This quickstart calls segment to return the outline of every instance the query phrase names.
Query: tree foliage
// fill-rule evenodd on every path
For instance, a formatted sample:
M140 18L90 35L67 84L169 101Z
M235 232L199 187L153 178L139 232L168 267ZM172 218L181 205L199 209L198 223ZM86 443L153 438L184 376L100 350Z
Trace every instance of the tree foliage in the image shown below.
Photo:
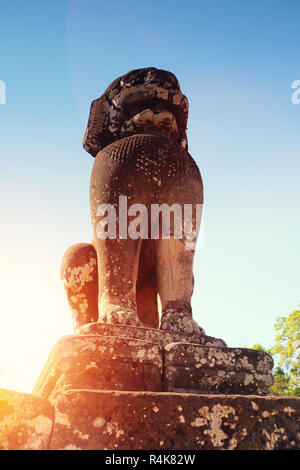
M278 367L277 366L274 372L273 371L274 383L270 389L270 391L273 395L280 396L297 395L296 391L290 386L290 379L289 374L285 372L282 368Z
M275 324L275 328L279 333L276 337L276 342L271 352L274 356L278 355L279 359L278 366L289 376L289 387L292 389L298 389L298 394L300 391L300 310L295 310L287 317L282 317L278 318Z
M279 317L276 321L274 327L278 333L275 339L275 345L267 350L259 344L255 344L251 349L263 350L272 356L276 365L273 374L275 381L270 390L271 394L281 396L283 395L300 396L300 310L294 310L288 317Z

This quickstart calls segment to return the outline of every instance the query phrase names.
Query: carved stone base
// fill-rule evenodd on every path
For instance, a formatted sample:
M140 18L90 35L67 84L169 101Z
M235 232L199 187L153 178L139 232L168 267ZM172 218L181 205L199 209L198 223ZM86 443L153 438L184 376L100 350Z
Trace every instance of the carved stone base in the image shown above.
M269 390L273 383L272 371L273 361L271 357L263 352L244 348L211 347L185 343L171 343L165 347L164 354L164 390L174 392L236 394L246 394L267 395Z
M239 348L227 348L222 340L202 335L187 335L183 333L127 326L114 326L98 324L90 324L80 328L79 335L63 337L54 348L34 388L34 393L43 398L50 399L66 390L83 388L87 389L141 391L236 394L249 394L266 395L273 382L271 373L273 364L272 358L263 352Z
M163 364L162 357L162 347L157 343L137 339L109 336L88 335L84 336L68 336L61 339L53 349L34 388L33 393L43 398L50 399L65 390L86 388L105 390L109 389L126 390L142 390L161 391L162 371Z
M232 450L238 449L257 450L297 449L298 422L300 399L287 397L225 396L145 392L133 392L82 390L74 391L70 390L56 397L52 402L56 410L56 416L52 432L51 449L90 450L104 449L117 451L122 450Z
M161 344L163 346L173 342L181 342L201 344L209 346L226 346L226 343L222 339L216 338L202 334L187 334L183 332L176 332L151 328L115 325L111 325L98 323L88 323L76 329L75 332L78 335L90 335L113 336L131 338L154 342Z
M86 390L71 390L58 394L49 401L41 399L33 395L0 389L0 450L114 450L167 450L219 450L223 449L234 450L276 450L299 449L299 423L300 399L289 397L271 397L220 395L209 395L145 392Z
M55 346L32 392L37 396L5 391L2 398L0 394L0 448L5 449L49 449L150 450L271 449L296 449L300 399L287 397L263 397L272 382L271 370L273 363L271 357L260 351L238 348L228 348L222 340L201 335L189 335L146 328L90 324L80 328L80 334L64 337Z

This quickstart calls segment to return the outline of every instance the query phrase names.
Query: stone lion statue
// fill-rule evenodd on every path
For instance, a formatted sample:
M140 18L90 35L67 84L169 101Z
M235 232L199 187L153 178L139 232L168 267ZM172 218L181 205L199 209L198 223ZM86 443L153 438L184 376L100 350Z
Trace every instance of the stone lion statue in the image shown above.
M198 229L196 213L197 207L203 204L203 186L199 169L188 152L186 132L188 113L188 100L182 93L177 79L172 73L152 67L130 71L114 81L100 97L92 102L88 123L83 142L83 148L95 158L90 181L90 210L94 237L92 243L80 243L69 248L64 255L61 267L61 274L76 327L91 322L148 327L201 334L203 331L192 318L191 299L193 291L193 260ZM141 237L129 236L124 227L128 228L132 216L143 213L143 229L154 225L154 233L140 233ZM150 220L153 208L169 208L169 237L164 236L161 218L156 220L156 225ZM102 208L114 208L115 213L112 219L117 228L113 232L114 236L109 236L99 229L107 227L108 219L102 218L107 212ZM177 217L178 209L192 208L188 231L186 221ZM131 209L131 213L120 212L120 195ZM188 246L190 232L194 235L192 248ZM124 226L124 216L128 223ZM180 230L183 236L177 236ZM146 217L144 207L148 211Z

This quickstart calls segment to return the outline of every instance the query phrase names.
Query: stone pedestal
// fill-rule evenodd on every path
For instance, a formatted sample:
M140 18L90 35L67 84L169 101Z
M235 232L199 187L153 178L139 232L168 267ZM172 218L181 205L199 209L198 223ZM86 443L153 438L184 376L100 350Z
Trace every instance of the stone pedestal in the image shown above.
M263 352L244 348L233 348L210 346L200 346L196 344L182 343L171 343L165 347L164 354L164 390L174 392L234 394L245 394L268 395L269 389L273 383L272 373L273 361L271 357Z
M65 390L86 388L87 389L112 390L138 390L161 391L161 382L163 365L162 356L162 347L157 343L130 338L107 336L88 335L84 336L68 336L61 339L54 348L32 392L44 398L50 399Z
M56 410L56 417L52 432L51 449L90 450L96 449L123 450L229 450L241 449L254 450L297 449L297 413L299 417L299 399L249 396L232 396L143 392L71 390L58 395L52 402Z
M240 348L228 348L223 340L203 335L191 335L155 329L124 326L113 326L97 324L89 324L79 329L77 335L62 338L53 349L34 389L34 393L43 398L50 399L66 390L82 389L171 392L218 394L249 394L266 395L273 382L271 373L273 365L272 357L263 352Z
M221 347L226 346L226 343L221 339L205 335L204 333L200 335L192 333L187 334L183 332L176 332L151 328L145 328L129 326L114 325L110 325L98 323L89 323L75 330L76 335L83 336L87 335L110 336L131 338L158 343L164 346L173 342L178 342L195 343L200 345L213 346L217 346Z
M58 394L49 401L30 395L0 389L0 450L112 450L116 452L120 450L159 450L164 451L191 450L291 450L299 448L299 421L300 399L288 397L269 397L230 395L210 395L157 392L143 392L82 389L65 391Z
M148 328L103 325L93 323L80 328L76 334L62 338L53 349L33 390L33 396L0 390L0 449L101 450L205 450L220 449L273 450L299 448L299 420L300 398L268 396L268 390L273 381L271 373L273 362L270 356L260 351L238 348L228 348L223 340L203 335L191 335Z

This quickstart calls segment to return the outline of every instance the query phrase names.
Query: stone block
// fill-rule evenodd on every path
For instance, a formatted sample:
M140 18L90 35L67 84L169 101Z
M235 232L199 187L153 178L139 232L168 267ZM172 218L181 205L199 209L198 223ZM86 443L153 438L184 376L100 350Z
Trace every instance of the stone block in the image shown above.
M243 348L236 348L200 346L196 344L182 343L173 343L165 346L164 357L164 373L163 382L165 391L177 392L235 394L247 394L267 395L273 382L272 374L273 360L269 355L261 351L254 350Z
M0 389L0 450L44 450L48 448L54 419L54 410L50 403L42 399L32 395L4 389Z
M160 391L162 387L162 348L159 344L130 338L92 335L84 336L66 336L59 341L51 352L49 357L34 388L33 393L46 399L65 390L83 388L91 389L138 390L145 390Z
M164 346L170 343L177 342L193 343L202 345L223 347L227 344L221 339L201 334L178 332L163 330L152 328L147 328L131 326L117 325L112 325L100 323L88 323L76 329L75 333L79 335L90 335L113 336L140 339L144 341L156 342Z
M299 448L299 422L300 400L296 398L286 397L231 396L145 392L107 391L85 390L69 390L55 397L51 403L57 408L50 449L91 450L208 450L268 450L295 449Z

